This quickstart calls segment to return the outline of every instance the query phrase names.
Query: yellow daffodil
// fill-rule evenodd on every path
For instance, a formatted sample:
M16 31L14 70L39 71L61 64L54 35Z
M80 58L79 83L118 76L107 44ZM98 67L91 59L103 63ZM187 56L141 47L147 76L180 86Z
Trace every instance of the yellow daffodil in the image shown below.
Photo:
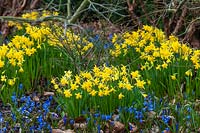
M133 79L137 79L141 77L141 75L140 75L138 70L131 72L131 75Z
M120 100L125 96L121 93L118 95L118 99L120 99Z
M164 69L168 67L168 65L165 61L162 65L162 69L163 67Z
M6 82L6 80L7 80L5 75L1 75L1 80L2 82Z
M15 78L13 79L8 79L8 83L11 87L12 86L15 84L16 79Z
M81 93L75 93L76 99L81 99L82 97Z
M77 90L78 86L75 84L71 84L71 90Z
M170 76L172 80L176 80L176 74L174 74Z
M0 60L0 67L1 69L4 65L4 61Z
M65 97L70 98L72 95L70 91L71 90L64 90L64 93Z
M92 90L89 94L92 96L95 96L97 92L96 90Z
M192 76L192 70L190 69L184 73L188 76Z
M147 83L143 80L136 80L136 81L135 85L139 88L143 89L145 84Z

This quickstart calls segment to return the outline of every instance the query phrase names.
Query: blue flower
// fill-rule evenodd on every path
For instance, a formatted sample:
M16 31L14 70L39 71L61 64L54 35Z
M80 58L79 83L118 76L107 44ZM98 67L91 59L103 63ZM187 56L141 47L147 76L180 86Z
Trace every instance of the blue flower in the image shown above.
M107 121L111 119L111 115L101 115L101 119Z
M75 123L73 119L70 119L70 124L73 125Z
M0 123L3 123L4 121L3 115L0 111Z
M110 121L110 125L113 126L114 126L115 122L114 124L114 121Z
M64 125L68 124L67 123L67 116L65 114L63 118Z
M35 126L32 126L28 129L32 132L34 132L35 128Z
M0 133L6 133L7 129L6 127L2 127L4 128L0 128Z
M133 129L133 127L131 123L129 123L129 130L132 131Z
M101 128L99 123L97 126L98 133L100 133Z
M112 45L112 43L105 43L104 45L104 49L107 49L111 47Z
M186 117L187 120L190 120L191 118L190 114L189 116L188 114Z
M26 96L22 95L21 99L20 97L20 102L25 102L26 100Z
M12 102L16 105L17 105L17 98L15 92L11 97Z
M24 84L20 83L18 88L21 90L23 89L23 85Z
M169 116L163 115L161 117L164 123L167 124L168 124L171 118Z
M41 114L37 119L38 123L43 123L43 118Z
M94 116L96 118L100 117L100 113L95 113Z
M51 133L52 131L52 129L49 123L47 126L47 128Z
M176 123L176 132L180 131L179 130L179 123Z
M113 38L113 34L111 34L113 33L109 34L109 39L111 40Z
M100 36L97 34L96 33L95 37L91 38L89 38L89 42L94 42L99 40Z
M187 111L190 112L191 112L192 109L189 107L187 107Z
M129 107L127 111L131 114L135 111L133 107Z
M11 117L13 121L16 121L16 115L13 113L11 113Z
M27 107L23 106L19 108L18 111L19 112L22 114L24 114L26 110L26 108Z
M86 120L87 124L89 122L91 118L89 116Z

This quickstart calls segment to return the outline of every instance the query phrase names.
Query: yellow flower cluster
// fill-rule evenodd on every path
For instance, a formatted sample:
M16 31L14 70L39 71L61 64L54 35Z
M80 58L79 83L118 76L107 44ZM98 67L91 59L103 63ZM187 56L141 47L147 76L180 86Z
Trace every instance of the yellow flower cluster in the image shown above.
M34 46L34 42L29 38L25 36L19 36L17 35L12 38L12 40L6 45L0 46L0 60L1 58L0 64L0 68L4 67L4 65L8 59L8 63L12 65L13 66L17 66L21 68L24 61L24 55L26 55L30 56L36 52L36 48Z
M52 27L51 32L47 37L48 39L48 44L52 46L59 46L63 47L67 49L67 51L75 51L76 53L80 52L81 56L82 55L86 53L92 48L93 48L93 43L89 42L86 38L82 37L81 37L73 32L71 31L73 30L67 29L66 31L61 27L57 25L54 24Z
M117 57L121 55L126 55L128 51L129 52L136 52L133 54L139 54L140 58L141 59L145 62L146 62L142 67L141 69L150 69L153 65L158 70L167 68L170 64L172 62L178 58L188 61L188 59L190 59L194 65L195 69L197 69L200 67L199 60L200 54L200 50L195 50L191 48L185 44L181 44L178 40L178 38L172 35L168 39L162 31L154 27L149 26L145 25L143 29L131 32L127 32L123 34L120 36L114 35L112 42L114 46L114 48L110 50L110 54L115 57Z
M127 91L131 91L134 87L138 87L139 88L144 89L146 83L142 78L138 71L132 72L130 74L125 66L122 66L119 68L113 66L109 67L105 66L99 67L95 66L92 70L93 71L84 71L86 72L81 71L79 75L72 75L71 71L67 71L61 78L52 78L51 82L53 85L55 90L59 92L64 94L67 99L75 95L76 99L81 99L82 95L86 93L87 94L83 96L93 96L91 97L97 96L101 97L106 96L113 95L111 94L118 95L119 100L120 98L121 100L124 96L125 95L121 92Z
M3 72L3 68L9 64L14 67L18 69L17 71L21 72L25 71L23 69L24 56L31 56L35 53L36 53L38 48L39 50L43 44L47 42L50 46L57 46L68 47L72 50L76 51L76 53L79 49L81 54L87 53L86 52L93 47L93 44L87 41L86 38L82 38L77 35L69 30L67 30L64 36L64 31L62 27L57 24L50 25L49 26L50 22L43 22L39 25L35 26L28 23L25 23L21 24L17 22L9 22L9 26L16 26L19 30L24 29L25 32L24 35L15 35L6 46L5 44L1 46L0 47L0 67ZM59 14L56 12L51 13L47 11L43 11L42 13L37 12L33 12L27 13L22 15L22 18L35 20L44 17L54 15L52 16L56 16ZM16 80L9 80L9 84L11 85L15 82L10 82ZM0 80L3 82L8 82L8 80ZM2 76L8 78L3 73Z
M82 38L78 35L72 32L72 30L62 28L64 27L58 24L59 23L43 22L39 24L41 25L35 26L34 26L28 23L23 23L23 25L19 23L11 21L9 22L9 26L15 26L20 30L24 25L27 34L29 34L31 38L38 42L38 48L40 48L42 42L47 41L50 46L60 46L65 47L71 50L78 52L82 55L84 54L93 47L93 43L90 42L85 39L87 38ZM48 11L44 11L40 13L35 11L32 12L23 14L22 17L22 18L35 20L45 17L50 16L58 16L58 14L59 13L55 12L52 13Z

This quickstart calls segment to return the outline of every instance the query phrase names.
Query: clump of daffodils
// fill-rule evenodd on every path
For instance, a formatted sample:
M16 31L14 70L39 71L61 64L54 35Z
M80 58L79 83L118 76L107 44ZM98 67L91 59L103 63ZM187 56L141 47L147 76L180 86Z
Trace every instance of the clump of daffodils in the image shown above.
M113 66L109 67L105 65L101 67L99 67L95 66L92 70L93 71L82 71L77 75L73 75L71 71L65 71L65 73L62 77L58 78L58 77L52 79L51 83L53 84L55 90L65 95L66 99L74 96L77 99L81 99L83 94L85 95L83 96L87 96L96 97L94 96L102 97L112 95L110 94L118 95L118 98L121 99L124 97L124 93L122 92L131 91L135 88L145 89L146 83L138 71L133 71L129 73L126 67L127 66L115 67Z
M86 38L82 37L79 36L81 35L76 34L71 30L63 28L63 26L62 26L57 23L48 22L45 21L35 26L28 23L18 24L20 23L14 22L9 22L9 26L15 26L20 30L24 28L27 34L36 42L38 46L36 47L41 48L42 43L46 42L51 46L61 47L65 47L71 50L71 51L75 51L80 54L83 55L89 51L92 47L93 49L93 43L89 42ZM54 12L44 11L40 13L35 11L34 12L22 14L22 18L34 20L41 19L45 17L51 16L53 16L51 17L60 15L56 12Z
M145 25L143 28L136 31L130 32L125 32L125 33L121 35L116 35L116 33L112 39L112 42L114 47L110 50L110 54L115 57L124 56L131 52L134 54L138 54L141 60L145 62L143 65L143 69L148 69L154 67L158 70L165 69L173 62L181 59L185 61L191 61L193 64L195 69L198 69L200 66L199 60L198 60L200 56L200 50L195 50L186 45L179 42L178 38L172 35L168 38L165 36L164 32L159 29L155 27Z
M51 22L43 22L37 25L32 25L29 23L20 23L11 21L7 24L10 26L15 26L18 30L22 30L24 33L24 35L17 35L13 36L13 37L8 44L3 44L3 46L0 46L0 67L2 74L3 78L2 82L6 82L11 81L7 84L13 85L15 80L5 80L4 81L5 75L7 79L9 78L4 70L7 70L7 67L11 67L15 68L11 70L17 69L16 70L16 72L24 72L23 64L25 61L25 57L28 56L28 57L32 56L36 53L38 49L42 49L44 45L48 44L49 46L56 47L64 47L82 55L83 55L93 48L93 44L85 39L87 38L82 38L78 35L69 30L68 29L65 33L64 29L57 24L51 24ZM27 19L35 20L40 19L44 17L51 16L58 16L58 12L53 12L53 13L46 11L40 12L42 13L36 12L35 11L30 13L26 13L22 15L22 18ZM13 77L16 78L18 77Z

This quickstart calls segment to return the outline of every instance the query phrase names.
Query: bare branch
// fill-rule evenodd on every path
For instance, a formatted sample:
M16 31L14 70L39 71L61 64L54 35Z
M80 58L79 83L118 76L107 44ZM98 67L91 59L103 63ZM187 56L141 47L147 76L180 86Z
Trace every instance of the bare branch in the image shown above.
M129 0L127 0L128 10L130 15L133 20L133 22L141 28L142 28L142 24L139 18L134 12L135 8L137 5L136 1L134 0L133 0L131 4Z
M169 24L170 28L173 23L175 18L175 17L177 14L177 13L185 3L187 0L182 0L178 6L176 10L173 14L170 20Z
M39 3L40 0L35 0L32 2L31 3L30 9L34 9L36 7L37 3Z
M182 12L181 16L180 16L175 28L172 34L175 34L173 35L177 34L177 33L182 26L184 19L187 13L187 8L188 7L184 6Z

